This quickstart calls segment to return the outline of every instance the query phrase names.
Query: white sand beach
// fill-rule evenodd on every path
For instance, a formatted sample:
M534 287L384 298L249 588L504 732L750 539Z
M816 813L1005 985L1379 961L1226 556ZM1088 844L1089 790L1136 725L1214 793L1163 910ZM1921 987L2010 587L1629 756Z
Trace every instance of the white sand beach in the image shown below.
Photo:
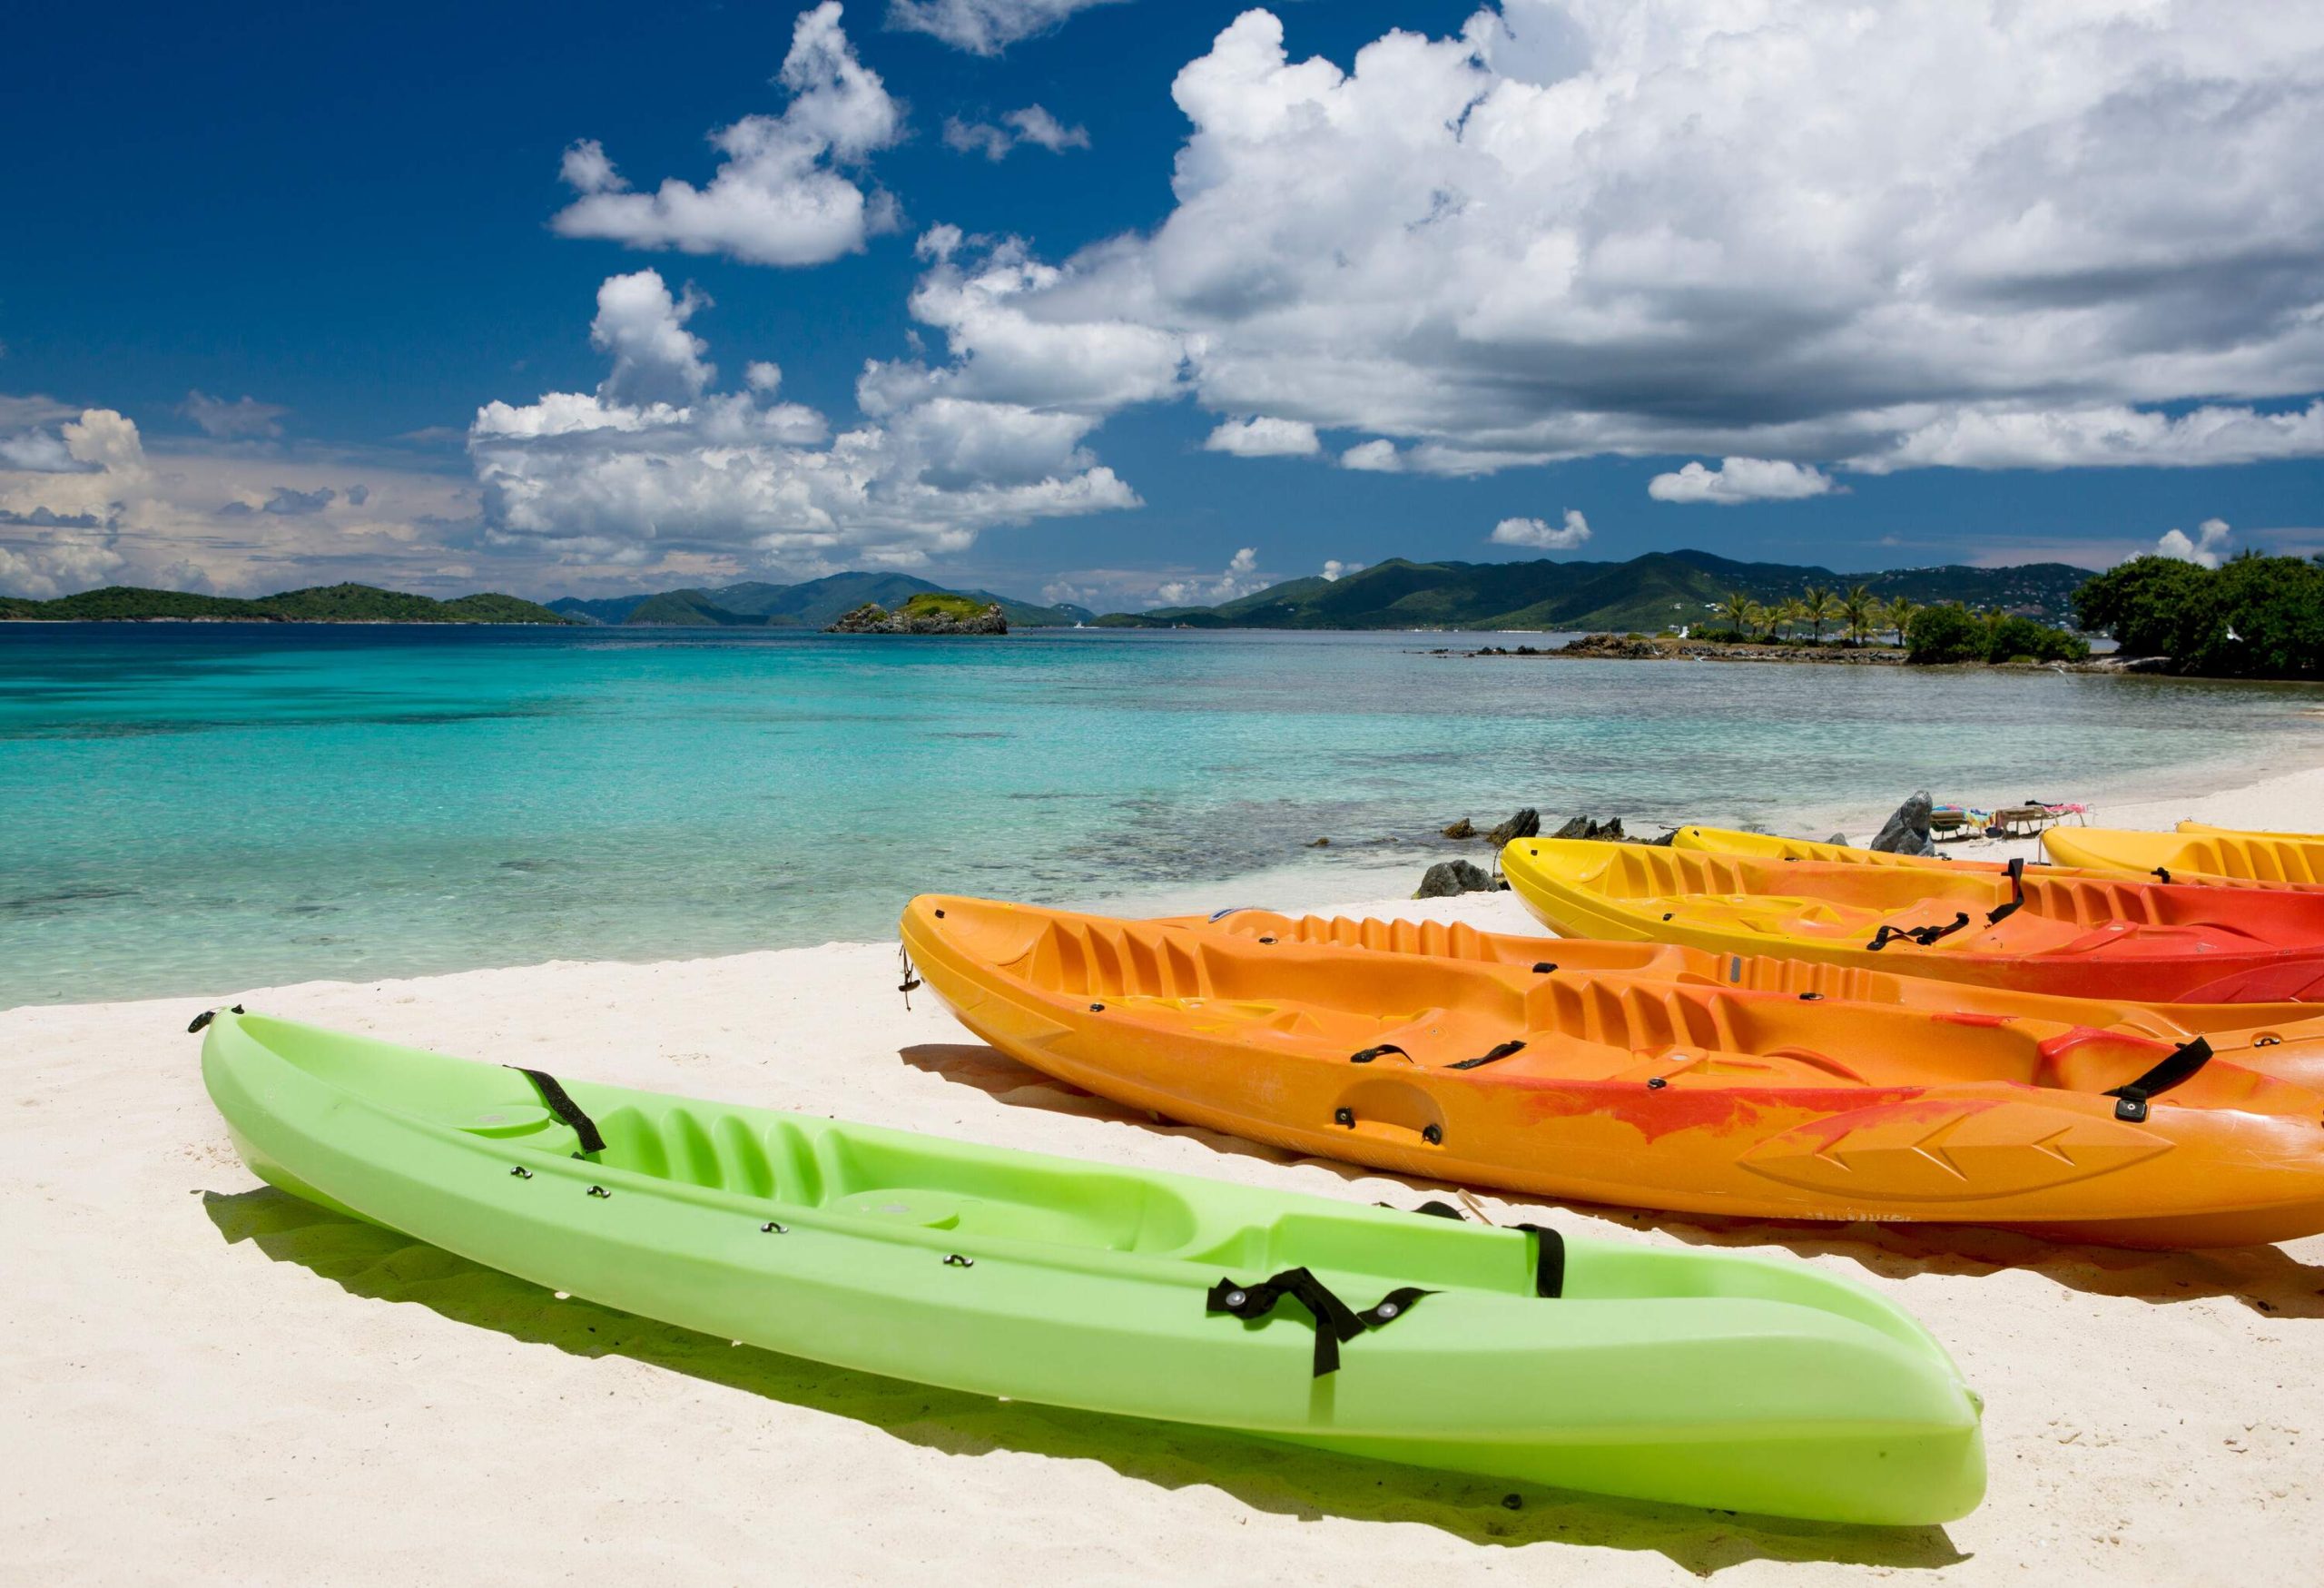
M1986 1399L1992 1490L1975 1514L1943 1529L1885 1532L1777 1524L1521 1487L1398 1467L886 1381L743 1348L554 1295L265 1189L241 1165L201 1087L188 1019L209 1001L645 1088L850 1117L1003 1145L1410 1207L1433 1189L1155 1122L1050 1081L978 1045L925 993L903 1004L893 944L846 944L660 965L556 963L388 982L217 990L216 997L0 1012L0 1196L7 1371L0 1379L0 1581L278 1583L838 1582L1354 1583L1493 1582L1815 1583L1926 1571L1952 1583L2238 1583L2279 1578L2324 1537L2324 1242L2191 1255L2120 1253L1977 1231L1749 1224L1480 1198L1497 1221L1534 1218L1597 1238L1787 1252L1895 1296L1935 1331ZM2108 824L2164 826L2181 815L2270 829L2324 827L2324 768L2199 798L2101 812ZM1536 930L1512 897L1343 904L1342 910L1462 916L1507 931Z

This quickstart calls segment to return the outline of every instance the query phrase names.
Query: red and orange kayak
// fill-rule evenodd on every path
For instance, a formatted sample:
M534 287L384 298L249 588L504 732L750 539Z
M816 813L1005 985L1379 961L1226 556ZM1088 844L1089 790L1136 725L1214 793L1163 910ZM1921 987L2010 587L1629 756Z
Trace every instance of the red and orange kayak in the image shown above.
M1961 1017L2033 1021L2111 1030L2176 1044L2203 1035L2221 1058L2324 1092L2324 1003L2145 1003L2133 1001L2066 998L1772 956L1722 953L1667 943L1620 942L1485 932L1462 922L1286 915L1257 909L1236 909L1214 915L1167 919L1173 927L1269 943L1298 943L1348 952L1408 955L1689 984L1916 1010Z
M1973 1222L2134 1247L2225 1246L2288 1239L2324 1230L2324 1096L2186 1043L2125 1031L1529 964L1374 952L953 897L921 896L905 910L902 942L925 981L976 1034L1023 1063L1126 1104L1275 1145L1403 1173L1618 1205L1748 1217Z
M1509 843L1500 856L1503 875L1527 908L1561 935L1677 943L1721 953L1766 954L2053 995L2145 1001L2231 1002L2324 1001L2324 892L2191 885L2017 868L1997 871L1782 860L1622 843L1531 839Z

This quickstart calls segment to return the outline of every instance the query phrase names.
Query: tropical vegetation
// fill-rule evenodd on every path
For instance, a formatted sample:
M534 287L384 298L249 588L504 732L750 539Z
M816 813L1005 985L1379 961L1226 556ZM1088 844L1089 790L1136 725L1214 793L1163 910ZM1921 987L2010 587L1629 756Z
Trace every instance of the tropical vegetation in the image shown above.
M1980 662L1992 664L2084 660L2090 654L2089 643L2079 636L2015 614L1974 614L1958 604L1946 603L1923 608L1909 617L1904 632L1910 663L1930 665Z
M25 621L255 621L328 623L497 623L564 625L572 620L543 607L508 595L488 592L446 600L350 583L290 591L251 599L126 587L109 587L48 600L0 597L0 619Z
M2084 627L2111 634L2127 656L2165 656L2174 672L2211 676L2299 679L2324 677L2324 557L2266 557L2248 551L2214 568L2157 555L2137 557L2084 583L2075 597L2077 617Z

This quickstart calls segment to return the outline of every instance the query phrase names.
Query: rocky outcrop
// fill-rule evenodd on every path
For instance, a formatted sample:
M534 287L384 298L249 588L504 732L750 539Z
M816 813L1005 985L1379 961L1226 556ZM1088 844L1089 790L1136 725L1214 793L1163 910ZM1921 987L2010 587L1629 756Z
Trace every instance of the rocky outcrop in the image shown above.
M1609 819L1602 823L1589 815L1578 815L1569 820L1551 836L1561 840L1628 842L1621 819L1618 817Z
M1516 840L1537 836L1541 830L1539 813L1534 807L1524 807L1516 812L1512 816L1492 828L1486 835L1486 842L1496 849Z
M1497 884L1488 873L1467 860L1452 860L1433 864L1425 873L1414 899L1425 899L1453 896L1470 892L1496 890Z
M1448 839L1463 840L1476 836L1476 831L1472 821L1465 816L1442 829L1442 836Z
M1937 853L1931 831L1933 795L1923 790L1911 795L1887 821L1868 846L1873 851L1911 855L1930 855Z
M902 610L891 613L875 603L867 603L841 616L823 632L841 634L898 634L940 636L989 636L1007 634L1008 625L998 604L989 605L976 615L963 618L947 611L920 612Z

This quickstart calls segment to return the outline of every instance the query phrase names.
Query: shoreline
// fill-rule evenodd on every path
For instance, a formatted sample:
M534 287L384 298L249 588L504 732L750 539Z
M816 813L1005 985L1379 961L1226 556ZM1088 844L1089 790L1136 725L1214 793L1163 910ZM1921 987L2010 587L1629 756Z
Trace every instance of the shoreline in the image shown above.
M1539 1222L1610 1241L1723 1246L1817 1265L1893 1295L1931 1328L1985 1397L1992 1491L1977 1513L1945 1528L1873 1532L1631 1504L974 1396L793 1361L560 1297L264 1188L243 1167L202 1091L189 1018L209 1000L173 998L0 1011L0 1051L15 1106L0 1113L0 1194L15 1211L18 1282L0 1292L0 1323L15 1345L0 1408L25 1450L0 1539L29 1580L391 1583L432 1573L520 1580L615 1573L675 1583L729 1583L780 1559L812 1581L891 1581L941 1569L960 1583L1208 1581L1232 1558L1256 1579L1502 1581L1510 1566L1599 1583L1852 1583L1902 1569L1942 1570L1961 1584L2110 1579L2136 1584L2252 1578L2307 1548L2324 1520L2313 1443L2324 1425L2324 1240L2199 1255L2107 1251L1972 1228L1748 1223L1478 1195L1493 1223ZM850 1118L1007 1147L1410 1208L1449 1189L1276 1152L1120 1108L1021 1068L973 1041L930 994L900 997L893 942L649 962L566 962L382 981L310 981L231 996L284 1017L639 1087ZM2307 766L2201 796L2109 809L2261 826L2313 825L2324 766ZM1537 932L1512 893L1358 901L1337 907ZM139 1494L139 1526L118 1526L122 1494ZM1356 879L1314 876L1344 902ZM1294 889L1281 907L1329 905Z

